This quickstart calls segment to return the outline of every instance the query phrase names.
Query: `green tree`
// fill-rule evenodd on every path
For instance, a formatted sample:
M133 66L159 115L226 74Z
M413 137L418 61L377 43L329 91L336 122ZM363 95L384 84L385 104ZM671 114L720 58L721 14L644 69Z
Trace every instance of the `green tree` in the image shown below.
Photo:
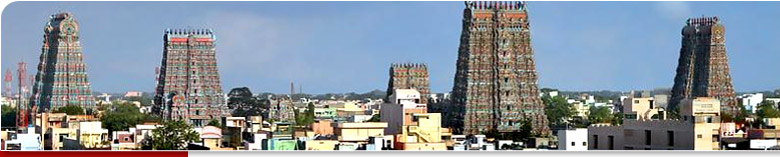
M253 96L249 88L245 87L241 87L232 89L228 94L228 107L233 111L232 116L240 117L257 116L261 116L265 119L270 118L267 116L267 112L270 107L270 101L263 99L259 99Z
M608 107L601 106L599 107L591 107L590 110L588 117L590 123L611 123L614 118L613 115Z
M780 111L773 102L769 101L764 101L756 107L756 114L757 118L756 121L761 125L766 125L764 124L763 123L763 119L766 118L780 118Z
M617 112L613 114L613 118L612 123L614 125L620 125L622 124L624 119L624 115L621 113L617 113Z
M373 117L366 121L367 122L378 122L382 121L379 119L381 118L380 114L376 114L372 116Z
M85 114L85 110L81 107L77 105L68 105L66 106L57 108L53 113L65 113L68 115L83 115Z
M2 105L2 123L2 127L11 127L15 126L16 122L16 120L17 110L14 108L10 106L6 105Z
M542 99L544 104L546 105L545 109L545 113L547 116L551 128L564 128L571 121L569 121L577 112L572 104L567 103L566 99L560 96L551 97L549 96L544 96Z
M186 145L191 142L195 142L200 140L199 134L193 130L191 126L182 121L168 121L162 126L152 130L152 137L150 138L142 144L144 148L148 149L157 150L182 150L186 149Z
M533 133L532 128L533 130L532 125L530 121L525 120L518 122L522 125L519 131L509 132L499 132L495 129L491 129L484 133L488 138L495 138L499 140L505 140L522 141L526 141L532 137L537 136Z
M220 124L219 120L215 119L213 119L206 125L208 126L212 126L216 127L221 128L221 124Z
M301 115L298 109L293 109L293 112L295 121L295 125L301 126L305 125L306 118L305 117L302 113Z
M131 101L137 101L141 103L141 106L151 106L152 104L152 98L140 96L134 96L132 97L125 97L124 100Z
M112 132L117 131L127 130L128 128L133 127L138 124L142 124L144 122L158 122L159 118L155 116L147 114L141 113L139 109L133 104L129 103L116 103L107 107L102 117L101 116L102 126Z
M746 123L746 118L751 116L751 113L749 112L745 109L743 104L739 103L737 103L737 108L741 110L735 115L734 115L724 112L720 113L722 114L721 117L722 121L727 122Z
M300 113L298 109L294 109L294 113L296 125L301 126L307 126L313 123L314 123L314 117L315 119L314 112L314 108L315 108L313 103L309 103L304 113Z
M305 114L306 118L305 121L307 125L313 124L314 123L315 115L315 106L313 102L309 102L311 103L308 103L307 108Z

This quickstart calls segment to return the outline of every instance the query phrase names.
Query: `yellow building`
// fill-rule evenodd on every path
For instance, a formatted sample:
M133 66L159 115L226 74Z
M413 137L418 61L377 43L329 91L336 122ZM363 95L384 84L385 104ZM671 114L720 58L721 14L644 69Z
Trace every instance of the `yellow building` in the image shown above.
M233 148L227 147L223 147L222 142L222 129L212 126L207 126L200 129L199 136L200 137L202 142L202 146L207 147L211 150L233 150Z
M365 115L367 114L367 110L358 106L357 102L355 101L345 101L344 103L343 101L342 107L336 109L336 115L340 117L350 117L354 115Z
M626 119L645 120L653 119L652 118L653 115L665 116L663 115L659 115L659 111L660 107L655 104L653 97L649 97L645 98L628 98L623 101L624 107L623 105L623 110ZM656 119L663 119L663 117L660 117Z
M63 146L63 141L70 137L68 137L71 133L75 134L76 130L75 129L65 128L51 128L50 133L49 131L50 137L50 139L45 139L45 142L48 148L52 150L61 150L64 145Z
M413 118L412 114L418 114L427 113L427 104L418 104L421 100L420 95L421 95L417 90L411 89L395 89L392 95L388 96L390 101L381 105L380 110L380 121L388 123L388 126L385 130L385 134L392 135L401 134L401 130L403 126L411 125Z
M396 140L395 148L401 150L447 150L446 143L442 139L443 133L448 131L442 128L441 127L441 118L440 113L414 113L412 116L412 122L402 127L402 133L396 136Z
M98 121L94 122L79 122L79 129L77 132L77 137L79 141L83 148L105 148L109 146L108 143L109 140L108 135L108 129L103 129L101 125L102 123Z
M369 137L374 136L384 136L384 130L388 125L384 122L373 122L351 123L345 122L338 124L334 131L337 136L339 141L354 142L364 142L368 141Z

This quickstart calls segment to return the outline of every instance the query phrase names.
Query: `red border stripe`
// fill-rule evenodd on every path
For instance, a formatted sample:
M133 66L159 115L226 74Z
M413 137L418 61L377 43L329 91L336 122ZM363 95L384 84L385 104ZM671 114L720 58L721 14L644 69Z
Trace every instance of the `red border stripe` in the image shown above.
M188 155L187 151L0 151L0 156L5 157L89 157L93 156L98 157L153 157L157 156L164 157L185 157Z

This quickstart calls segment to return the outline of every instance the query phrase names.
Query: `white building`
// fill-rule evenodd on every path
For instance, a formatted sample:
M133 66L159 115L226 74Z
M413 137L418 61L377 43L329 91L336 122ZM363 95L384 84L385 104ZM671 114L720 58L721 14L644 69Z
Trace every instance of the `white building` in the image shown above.
M106 103L109 103L110 105L111 101L111 95L110 95L107 93L102 93L102 94L95 97L102 98L104 99L102 101Z
M577 151L584 151L588 150L588 128L577 128L572 130L559 130L557 138L558 138L558 150Z
M16 134L16 139L11 140L9 141L5 141L3 148L5 150L14 150L31 151L35 151L42 150L41 147L41 139L42 141L40 134L35 133L36 128L34 127L28 127L28 132L23 134Z
M389 123L387 128L386 128L384 133L390 135L394 135L400 133L402 126L409 125L407 124L412 123L412 113L427 113L427 104L420 104L420 94L417 90L411 89L396 89L393 95L389 95L389 102L383 104L380 110L380 121Z
M738 97L738 98L747 111L751 111L752 113L756 113L756 109L759 104L763 101L763 93L755 93L753 94L743 94L743 95Z

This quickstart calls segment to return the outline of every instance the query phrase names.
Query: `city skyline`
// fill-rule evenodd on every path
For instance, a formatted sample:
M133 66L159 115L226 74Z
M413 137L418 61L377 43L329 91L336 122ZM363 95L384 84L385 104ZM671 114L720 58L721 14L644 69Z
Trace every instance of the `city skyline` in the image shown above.
M159 63L161 50L160 35L166 28L213 28L218 40L217 57L223 90L246 86L256 92L288 93L290 81L303 86L303 93L360 92L386 88L386 67L393 63L421 62L429 66L431 93L448 92L452 87L460 30L462 2L17 2L9 5L3 14L2 67L15 69L16 62L23 61L28 62L28 75L38 71L30 65L36 65L44 19L58 10L72 12L80 23L82 35L81 39L93 91L120 92L129 90L154 91L154 68ZM770 37L780 35L780 30L770 28L780 28L779 13L774 10L780 3L772 2L741 3L737 2L529 2L532 40L540 86L568 90L618 90L671 88L680 45L680 29L686 18L703 16L721 16L728 31L727 51L735 90L739 92L780 89L780 71L765 67L780 67L780 62L773 62L772 58L780 58L780 47L771 47L780 40ZM181 12L166 12L172 7L195 7ZM613 13L626 7L632 10L619 15ZM602 40L586 40L597 36ZM121 4L122 8L110 7ZM280 6L287 9L272 9Z

